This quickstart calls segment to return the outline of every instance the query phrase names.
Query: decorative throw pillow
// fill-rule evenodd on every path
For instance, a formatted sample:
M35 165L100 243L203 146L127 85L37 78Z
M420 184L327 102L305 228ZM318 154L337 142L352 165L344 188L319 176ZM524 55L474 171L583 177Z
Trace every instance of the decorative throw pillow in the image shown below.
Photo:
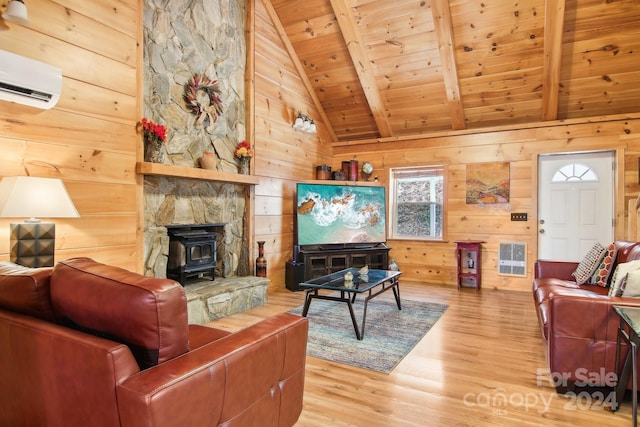
M600 263L607 253L607 249L597 241L572 274L575 279L577 284L581 285L587 282L593 275L596 269L599 267Z
M632 297L636 298L640 297L640 270L635 270L627 274L626 283L621 296L626 297Z
M620 297L622 296L625 289L627 283L627 279L629 275L628 273L623 279L619 285L616 291L614 296L616 297Z
M628 273L640 269L640 260L635 260L625 263L618 264L613 274L611 284L608 295L613 296L619 295L619 291Z
M615 243L611 243L607 248L605 256L600 263L594 274L591 278L589 283L599 286L603 287L607 287L609 284L609 279L611 275L614 262L617 254L616 250Z

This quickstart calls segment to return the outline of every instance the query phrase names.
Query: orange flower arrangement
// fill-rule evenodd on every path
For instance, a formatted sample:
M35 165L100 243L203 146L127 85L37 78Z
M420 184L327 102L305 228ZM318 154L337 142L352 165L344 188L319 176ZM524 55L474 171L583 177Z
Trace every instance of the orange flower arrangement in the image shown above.
M246 141L241 141L237 146L234 152L234 155L238 158L242 160L243 159L249 159L253 157L254 153L254 151L250 144Z

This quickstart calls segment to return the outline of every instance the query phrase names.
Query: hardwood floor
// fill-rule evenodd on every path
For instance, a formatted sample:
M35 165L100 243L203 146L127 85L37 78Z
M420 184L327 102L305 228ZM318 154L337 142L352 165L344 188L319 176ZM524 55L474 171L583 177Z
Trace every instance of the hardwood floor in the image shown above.
M308 357L303 412L296 426L489 426L631 426L631 401L625 401L618 412L612 413L602 404L603 396L583 394L569 397L557 394L551 384L531 294L509 291L463 289L459 291L451 287L401 282L402 298L447 303L449 307L443 316L419 343L389 375ZM209 323L214 327L234 331L274 314L286 311L303 303L304 293L285 291L270 293L267 305Z

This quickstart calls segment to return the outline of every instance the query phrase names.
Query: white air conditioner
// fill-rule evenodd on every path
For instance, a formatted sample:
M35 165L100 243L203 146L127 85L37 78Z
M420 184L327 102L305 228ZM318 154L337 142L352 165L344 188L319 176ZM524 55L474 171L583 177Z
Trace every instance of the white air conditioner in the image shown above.
M60 97L62 85L62 73L61 69L48 64L5 51L0 50L0 100L18 103L42 109L49 109L56 105Z

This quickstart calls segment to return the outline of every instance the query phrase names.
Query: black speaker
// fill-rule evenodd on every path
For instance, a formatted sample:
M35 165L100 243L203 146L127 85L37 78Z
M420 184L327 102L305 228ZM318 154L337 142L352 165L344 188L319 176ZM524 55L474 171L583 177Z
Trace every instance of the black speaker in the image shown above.
M295 263L295 264L291 261L287 261L286 266L286 272L285 281L287 289L291 291L297 291L304 290L298 284L305 281L304 278L304 263Z

